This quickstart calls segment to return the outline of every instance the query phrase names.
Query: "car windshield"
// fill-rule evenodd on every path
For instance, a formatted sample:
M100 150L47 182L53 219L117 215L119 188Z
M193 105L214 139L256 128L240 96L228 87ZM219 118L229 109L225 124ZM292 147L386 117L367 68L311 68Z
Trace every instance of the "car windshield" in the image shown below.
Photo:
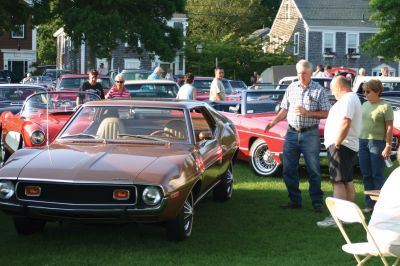
M247 88L246 84L242 81L230 81L230 84L233 89L237 90L241 90L245 89L243 90L247 89Z
M55 79L59 77L60 75L72 73L72 71L68 70L58 70L52 69L54 70L46 70L43 74L43 76L48 76L52 78L53 79Z
M27 97L35 93L40 92L44 92L45 90L46 89L41 89L37 87L7 87L5 88L0 88L0 102L18 102L22 103Z
M87 81L88 81L88 77L69 77L67 78L65 77L61 79L60 83L57 88L57 90L79 89L82 84ZM102 84L103 89L110 89L112 86L111 82L109 78L97 78L97 82Z
M152 72L131 72L127 71L129 72L123 72L121 73L123 76L125 80L146 80L148 77Z
M284 90L290 85L286 84L281 84L263 83L257 83L248 88L251 90L276 90L276 89L280 90Z
M400 82L383 82L384 90L385 91L400 91Z
M175 83L154 83L150 84L125 84L125 87L129 90L131 97L146 98L176 98L177 93L179 89Z
M276 113L279 109L281 100L282 100L284 95L284 91L276 90L271 91L247 91L246 96L246 114L270 113Z
M209 92L210 90L211 84L213 80L214 79L198 80L195 79L193 85L196 88L197 92ZM223 85L224 85L226 95L227 94L232 94L232 88L230 84L229 85L229 81L224 79L225 80L222 80Z
M94 141L98 140L115 141L119 143L132 142L139 142L164 143L168 142L189 143L187 124L185 117L185 113L183 109L153 107L121 106L83 106L79 112L60 134L57 138L62 140L79 139L85 141Z
M91 93L81 92L50 92L46 93L40 93L34 94L28 98L27 98L21 111L21 116L28 117L46 114L47 110L50 113L58 113L73 112L76 106L76 101L78 94L83 103L90 101L96 100L100 100L99 96L95 94Z

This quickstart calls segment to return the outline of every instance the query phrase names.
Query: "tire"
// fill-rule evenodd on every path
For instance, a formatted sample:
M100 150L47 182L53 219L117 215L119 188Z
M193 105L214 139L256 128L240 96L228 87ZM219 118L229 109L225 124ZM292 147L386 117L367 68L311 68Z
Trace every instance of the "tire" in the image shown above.
M1 143L0 148L1 149L2 163L4 163L8 160L11 155L11 153L4 147L3 143Z
M46 221L44 220L28 218L29 217L14 217L14 224L16 232L21 235L30 235L36 232L43 231L44 227L45 227Z
M228 200L231 199L233 191L233 186L234 178L231 167L229 167L227 171L222 176L220 181L217 186L213 189L213 196L215 201L218 201L223 202Z
M186 199L182 208L175 219L168 221L166 227L167 239L174 241L182 241L191 235L193 225L194 217L194 202L192 190Z
M259 138L255 140L250 149L250 154L249 163L253 170L257 175L264 176L269 176L278 175L282 166L274 159L272 155L269 151L266 142L262 139Z

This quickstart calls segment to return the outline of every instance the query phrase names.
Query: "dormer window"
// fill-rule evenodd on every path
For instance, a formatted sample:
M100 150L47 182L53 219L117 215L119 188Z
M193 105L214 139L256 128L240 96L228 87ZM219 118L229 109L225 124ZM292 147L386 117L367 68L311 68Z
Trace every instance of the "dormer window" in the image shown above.
M11 32L11 38L18 39L23 39L24 37L24 25L19 25L17 26L16 26L15 30Z

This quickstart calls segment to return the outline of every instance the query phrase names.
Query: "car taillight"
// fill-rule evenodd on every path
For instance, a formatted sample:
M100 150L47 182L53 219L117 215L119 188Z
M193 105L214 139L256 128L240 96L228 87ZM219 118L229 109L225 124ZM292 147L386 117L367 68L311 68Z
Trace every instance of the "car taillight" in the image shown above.
M223 150L221 146L218 146L217 148L216 155L218 160L222 160L223 156Z
M205 169L205 165L203 160L199 154L196 154L195 157L197 167L199 172L202 173L203 173Z

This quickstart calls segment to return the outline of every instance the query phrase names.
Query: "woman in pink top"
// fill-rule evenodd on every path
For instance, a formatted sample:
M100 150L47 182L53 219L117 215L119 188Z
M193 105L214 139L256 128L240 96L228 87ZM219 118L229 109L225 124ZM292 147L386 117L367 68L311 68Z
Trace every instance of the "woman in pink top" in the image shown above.
M105 97L106 99L125 98L130 98L131 96L129 92L124 85L124 78L122 74L118 74L115 78L115 84L109 91Z

